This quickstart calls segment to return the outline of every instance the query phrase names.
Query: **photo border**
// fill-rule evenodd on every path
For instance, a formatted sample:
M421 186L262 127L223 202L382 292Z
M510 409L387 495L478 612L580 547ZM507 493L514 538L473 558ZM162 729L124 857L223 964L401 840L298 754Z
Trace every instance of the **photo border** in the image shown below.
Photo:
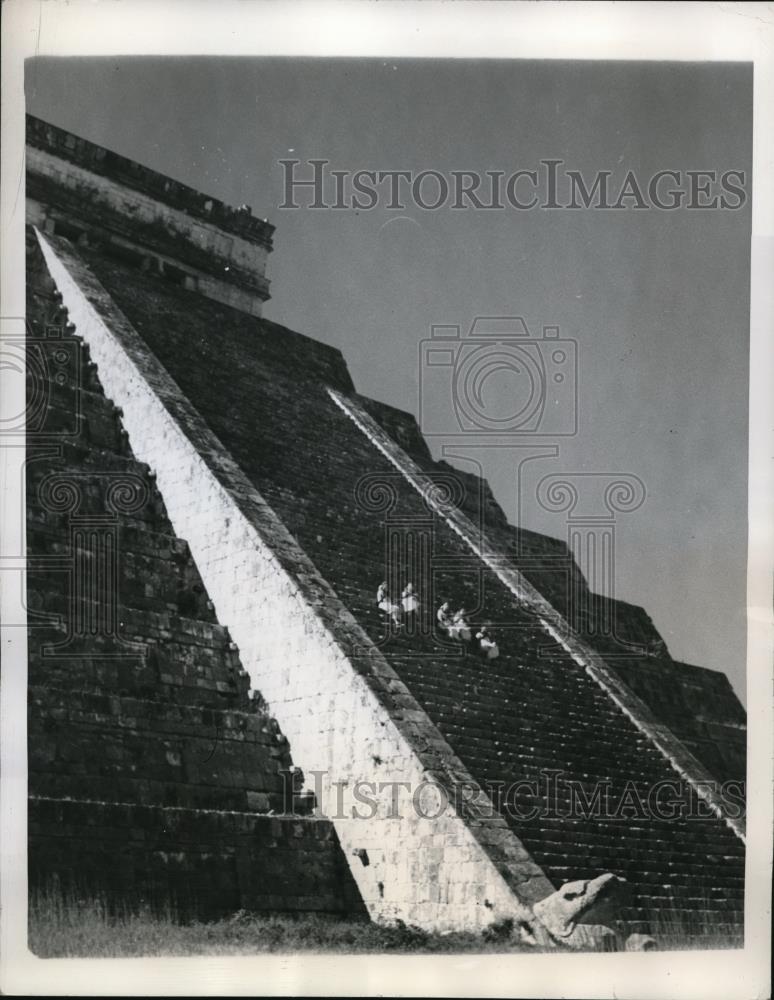
M26 949L26 628L5 626L2 631L3 669L0 703L2 786L0 790L1 858L0 985L4 992L32 994L440 996L605 997L672 997L721 998L766 996L769 973L772 816L772 523L772 470L769 435L772 424L774 219L774 6L756 3L637 3L421 2L303 1L291 3L116 0L110 3L7 0L2 6L2 316L24 316L24 60L33 56L179 55L246 56L380 56L427 58L737 61L754 63L754 98L751 267L748 603L748 829L744 950L597 955L494 955L285 955L156 959L38 959ZM3 553L23 551L23 527L13 523L13 469L24 448L3 448ZM19 413L25 404L5 391L2 407ZM8 587L0 590L6 608Z

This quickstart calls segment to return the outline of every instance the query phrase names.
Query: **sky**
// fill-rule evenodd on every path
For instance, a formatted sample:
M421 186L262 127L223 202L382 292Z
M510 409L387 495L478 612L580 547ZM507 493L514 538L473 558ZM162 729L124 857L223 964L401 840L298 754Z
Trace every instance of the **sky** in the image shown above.
M268 267L272 295L265 316L342 349L359 392L419 415L420 387L431 400L435 429L448 411L454 368L430 371L419 359L432 325L459 325L465 335L475 316L522 316L541 357L549 357L539 343L543 326L559 327L561 338L574 342L577 359L577 432L563 438L501 437L497 449L454 437L454 462L469 470L478 462L510 520L537 531L567 538L567 515L544 509L536 500L538 481L548 474L598 473L594 481L626 473L643 481L646 501L635 512L616 514L615 595L646 608L676 659L725 671L744 701L747 517L747 453L752 69L741 64L453 60L122 57L118 59L34 59L26 64L27 111L235 205L246 203L277 227ZM747 175L748 202L738 210L451 210L424 211L409 199L403 211L380 204L371 211L283 209L284 177L280 159L328 159L330 169L460 171L538 169L541 160L559 159L591 181L597 171L611 170L615 191L629 169L645 184L659 170L744 170ZM482 405L500 416L517 388L502 372L488 380ZM549 442L559 453L528 462L517 480L518 462ZM453 439L432 438L434 456Z

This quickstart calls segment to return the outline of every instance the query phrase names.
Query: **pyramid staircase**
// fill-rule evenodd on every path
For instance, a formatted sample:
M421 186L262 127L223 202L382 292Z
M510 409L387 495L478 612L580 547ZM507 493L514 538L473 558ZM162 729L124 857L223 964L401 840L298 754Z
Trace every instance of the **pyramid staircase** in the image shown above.
M87 347L72 328L33 238L28 243L28 414L30 431L27 462L29 823L29 869L31 889L44 890L55 884L68 893L97 893L125 905L142 902L186 916L211 917L236 911L364 913L331 823L314 815L314 798L298 792L303 775L293 765L288 741L241 666L239 650L217 618L186 542L175 535L150 469L134 457L119 411L105 395Z
M474 558L465 543L330 398L329 387L359 403L339 352L267 321L254 318L139 273L85 248L83 259L253 485L260 492L474 778L496 798L500 789L513 789L510 807L500 804L507 823L554 885L611 872L626 878L632 892L621 916L627 932L652 933L667 913L687 938L701 938L708 926L739 941L743 919L744 843L721 818L701 806L688 782L680 788L690 801L690 815L668 817L640 807L657 791L681 780L673 764L600 684L562 646L487 566ZM486 664L447 642L433 626L433 612L443 599L467 608L474 624L491 621L498 631L501 658ZM397 590L411 577L426 612L421 628L387 635L373 601L377 584L397 567L391 581ZM401 532L424 537L429 558L425 575L392 559L389 540ZM589 798L601 787L610 806L601 812L578 808L579 794ZM444 480L450 469L425 460L426 470ZM542 790L552 774L561 776L549 802Z

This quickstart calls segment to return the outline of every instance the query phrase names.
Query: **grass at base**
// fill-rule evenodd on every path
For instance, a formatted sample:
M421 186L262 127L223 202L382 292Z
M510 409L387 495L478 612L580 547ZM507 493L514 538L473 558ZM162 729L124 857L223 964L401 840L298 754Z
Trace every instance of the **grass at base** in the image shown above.
M431 933L398 922L390 926L323 915L259 915L240 912L218 921L183 923L172 914L160 915L149 910L112 912L102 900L66 898L54 890L32 896L29 911L29 949L40 958L157 957L221 955L253 955L269 953L448 953L535 953L544 950L524 943L509 920L495 923L481 933L457 932L446 934ZM701 933L687 934L679 919L664 913L656 915L660 923L655 932L659 951L742 948L741 936L733 939L722 933L713 933L711 919Z
M406 925L386 926L319 915L269 916L238 913L232 917L208 923L179 923L171 916L161 916L146 912L114 914L100 901L63 900L52 894L31 899L29 917L29 949L40 958L83 957L155 957L310 952L339 953L406 953L515 952L534 953L538 950L517 940L507 924L481 934L467 933L433 934Z

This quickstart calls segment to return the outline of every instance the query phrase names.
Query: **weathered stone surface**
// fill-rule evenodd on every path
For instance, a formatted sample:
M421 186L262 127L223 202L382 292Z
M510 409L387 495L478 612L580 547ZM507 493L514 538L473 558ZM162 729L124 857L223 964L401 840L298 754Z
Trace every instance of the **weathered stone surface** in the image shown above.
M76 274L69 291L79 303L79 331L100 346L100 370L127 409L127 423L158 478L157 510L129 517L141 535L165 507L185 525L220 619L231 626L241 660L276 712L307 775L322 769L326 810L337 779L433 781L445 792L471 787L456 816L391 828L381 814L374 823L338 824L370 912L438 926L441 910L447 926L486 925L512 894L532 905L570 877L590 881L609 871L627 879L632 892L619 917L626 933L652 933L664 913L691 938L722 927L736 940L741 930L744 850L736 817L714 793L700 794L701 780L742 774L741 726L731 694L706 673L674 663L644 610L617 601L615 612L622 630L615 641L598 637L594 620L577 622L577 636L564 629L569 590L585 584L564 543L510 528L484 482L432 460L411 416L356 396L339 351L206 298L90 246L88 232L79 257L54 239ZM425 612L447 597L502 629L501 657L485 666L468 651L446 643L431 626L387 637L373 603L374 587L387 573L389 538L405 546L408 535L429 549L420 595ZM178 630L193 588L173 599L174 573L158 574L168 610L158 611L152 592L137 598L130 634L174 647L180 671L127 671L104 657L79 666L90 682L116 685L147 701L154 684L192 708L203 691L229 701L230 681L216 677ZM129 456L122 431L88 417L83 425L94 447ZM690 815L663 813L652 795L678 778ZM412 478L412 463L436 496L451 490L446 510L429 503ZM471 558L470 522L485 529L487 559ZM66 184L57 217L84 219L83 207L72 208L72 184ZM54 578L44 572L37 600L56 608ZM154 563L146 545L131 569L139 581ZM355 424L333 403L328 388L364 417ZM170 745L155 766L174 768L180 752ZM50 411L60 426L69 420L65 401ZM48 513L31 517L45 537ZM143 408L157 416L151 429L144 427ZM640 643L647 655L632 658L631 643ZM87 413L99 413L99 403L86 399ZM251 787L250 803L268 793ZM89 461L72 451L67 461Z
M718 780L744 783L746 776L746 715L725 674L681 662L646 661L639 660L631 662L621 661L616 667L628 685L675 734Z
M250 211L234 209L183 184L37 119L27 115L27 211L29 221L50 233L58 232L132 264L144 272L152 271L165 279L258 316L270 293L265 271L274 226L253 217Z
M34 889L56 885L67 892L98 893L120 904L146 903L205 918L237 909L365 914L331 823L308 815L314 799L293 796L289 745L259 696L248 697L249 682L227 630L219 624L187 544L175 535L150 470L134 458L118 410L105 396L86 346L70 331L35 243L28 256L29 400L43 399L34 435L28 442L27 486L28 604L30 610L28 728L30 886ZM80 376L58 382L58 370Z
M186 534L215 605L239 643L241 657L290 738L295 758L310 772L319 771L321 807L333 819L347 859L369 858L369 865L350 860L351 869L369 913L379 919L399 919L438 929L485 927L494 917L532 918L528 904L550 891L550 884L416 702L280 520L239 469L72 249L55 238L41 243L72 316L99 362L109 394L120 401L135 450L153 466L172 519ZM401 803L382 793L367 820L339 801L342 787L359 785L408 791ZM412 793L424 785L440 788L451 808L430 815L415 806ZM384 684L373 684L375 664L396 687L388 694ZM460 775L468 794L464 801L454 802ZM494 842L483 834L495 824L504 835ZM427 862L427 848L442 848L433 864Z
M321 373L348 393L337 352L303 338L285 340L285 331L202 301L182 325L183 294L160 284L135 282L130 273L96 257L88 257L116 299L228 447L228 460L216 456L223 477L243 513L270 538L275 553L303 588L306 601L346 650L368 649L326 590L321 574L405 684L479 786L518 784L502 817L555 885L577 875L590 879L612 870L632 883L632 900L621 915L631 932L648 932L663 906L676 907L693 934L701 935L701 919L738 927L743 889L743 844L710 813L695 817L653 815L646 802L652 791L677 778L673 765L575 660L567 655L491 572L473 568L469 548L441 517L429 511L417 492L333 404L321 384ZM508 626L500 658L482 670L478 661L442 645L432 631L380 640L381 623L373 607L373 582L384 578L385 535L393 521L431 527L435 567L425 605L433 608L442 592ZM318 715L330 701L315 698L311 672L291 669L281 645L269 661L256 660L267 696L292 730L294 751L309 770L331 760L331 749L345 745L326 737L323 760L308 720L337 727ZM363 728L352 731L366 752L345 752L348 770L375 757L390 760L372 734L382 732L381 718L362 716ZM311 572L263 507L230 469L234 458L315 563ZM712 896L702 856L722 857L732 891L722 899ZM363 474L384 482L389 511L361 499ZM207 456L214 453L179 404L169 400L170 409L184 419L189 440ZM611 811L578 810L579 793L592 802L595 789L604 788ZM189 490L195 465L186 460L175 482L167 476L165 490ZM268 621L287 612L272 609L265 594L248 608ZM359 675L375 683L372 655L351 660ZM544 774L562 772L552 801L547 801ZM646 811L619 808L633 793L646 803ZM357 697L341 716L351 725L361 711ZM332 677L330 691L341 698L349 685ZM510 866L515 884L529 885L529 875ZM410 728L394 702L389 707L393 721ZM269 597L277 589L273 569L266 577ZM530 902L547 894L539 881ZM373 863L367 870L386 885ZM218 327L217 344L205 331ZM374 776L369 770L356 772L370 781Z
M594 908L604 901L609 901L624 880L611 873L606 873L590 880L578 880L566 883L553 893L533 906L533 911L554 938L560 941L569 941L581 921L590 917Z
M97 893L120 907L146 904L161 910L170 908L183 918L211 919L244 910L250 912L287 913L331 913L366 916L330 822L306 817L260 815L250 812L174 807L141 803L103 802L32 796L29 809L30 879L33 886L53 887L79 898Z

